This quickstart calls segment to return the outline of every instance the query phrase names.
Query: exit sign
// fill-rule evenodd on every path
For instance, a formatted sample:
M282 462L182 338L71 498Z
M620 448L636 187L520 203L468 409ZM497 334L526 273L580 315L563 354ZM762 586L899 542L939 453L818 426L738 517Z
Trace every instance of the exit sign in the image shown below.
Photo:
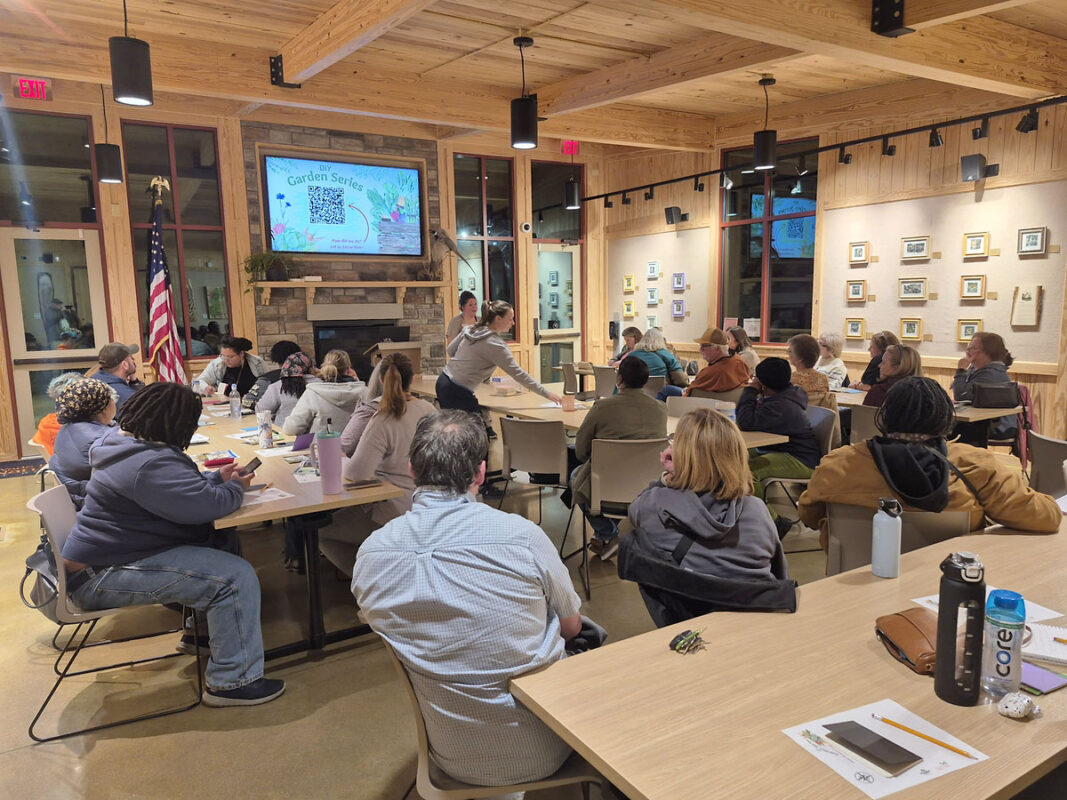
M18 98L25 100L50 102L52 98L52 84L51 79L21 76L12 76L13 91Z
M580 144L578 141L568 140L561 140L561 154L566 155L575 156L580 155Z

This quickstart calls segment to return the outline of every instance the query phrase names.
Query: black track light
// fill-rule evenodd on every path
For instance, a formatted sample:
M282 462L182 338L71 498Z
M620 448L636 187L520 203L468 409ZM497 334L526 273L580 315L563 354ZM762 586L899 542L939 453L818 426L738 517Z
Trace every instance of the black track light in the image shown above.
M647 201L654 199L655 191L655 186L648 186L644 194L644 199Z
M882 142L882 156L891 157L896 155L897 149L896 145L890 144L889 137L883 137Z
M944 142L943 138L936 127L931 129L929 136L929 147L933 148L942 146Z
M604 198L603 205L605 209L609 209L614 207L614 203L610 200L610 196L605 196Z
M722 181L721 179L722 188L727 191L731 190L734 186L734 182L730 177L728 173L724 172L722 174Z
M838 163L842 165L847 165L851 163L852 159L852 153L847 153L844 146L839 147Z
M565 185L564 198L564 206L566 210L578 210L581 208L580 187L576 179L572 176L568 178Z
M1017 132L1026 134L1035 131L1039 125L1039 118L1037 108L1030 108L1022 117L1016 127Z
M524 49L533 45L532 37L519 36L514 38L513 44L519 49L522 72L522 85L521 96L511 101L511 146L515 149L533 149L537 147L538 137L537 94L527 94L525 80Z
M115 101L126 105L149 106L153 104L153 91L150 56L150 49L147 42L129 36L126 4L125 0L123 4L124 24L124 35L120 37L109 37L109 50L113 95Z
M798 176L802 176L807 175L809 171L806 164L806 156L802 154L799 159L798 172Z
M700 176L694 177L694 191L701 192L705 192L705 187L704 183L700 180Z
M972 129L972 139L977 140L985 138L988 138L989 126L989 117L983 117L979 126Z
M628 195L626 192L622 192L621 203L624 205L629 205L632 203L632 199Z
M538 223L544 223L545 221L543 211L538 211Z
M769 112L769 98L768 87L775 85L775 79L770 76L765 76L759 80L759 86L763 88L765 96L765 118L763 130L756 131L753 136L754 164L756 170L769 170L774 169L776 160L777 131L768 128Z

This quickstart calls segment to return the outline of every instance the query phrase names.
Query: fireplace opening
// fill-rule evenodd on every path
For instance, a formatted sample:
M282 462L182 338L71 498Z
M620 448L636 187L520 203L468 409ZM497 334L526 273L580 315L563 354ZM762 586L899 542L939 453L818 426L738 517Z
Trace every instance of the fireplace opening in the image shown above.
M349 355L354 369L361 380L368 381L373 367L370 358L365 352L381 341L405 342L410 341L410 327L395 325L391 320L360 320L356 321L334 321L313 323L315 364L321 364L323 358L329 350L338 349L346 351Z

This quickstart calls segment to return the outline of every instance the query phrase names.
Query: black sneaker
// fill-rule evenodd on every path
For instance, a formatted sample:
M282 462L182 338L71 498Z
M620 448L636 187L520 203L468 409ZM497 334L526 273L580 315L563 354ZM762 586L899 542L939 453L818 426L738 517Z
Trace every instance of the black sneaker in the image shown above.
M247 706L263 704L271 701L282 695L285 689L285 684L284 680L270 679L261 678L247 685L230 690L215 690L210 688L206 689L203 698L203 704L212 707Z
M181 653L194 656L199 655L207 657L210 656L210 652L209 637L203 635L196 637L192 634L184 634L181 638L180 642L176 645L176 650Z

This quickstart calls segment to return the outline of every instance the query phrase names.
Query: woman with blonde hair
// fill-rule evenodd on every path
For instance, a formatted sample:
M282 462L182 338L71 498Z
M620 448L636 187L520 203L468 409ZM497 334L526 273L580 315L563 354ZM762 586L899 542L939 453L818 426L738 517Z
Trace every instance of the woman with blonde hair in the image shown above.
M692 616L715 607L760 605L766 598L756 599L757 587L768 587L788 578L786 561L776 529L765 504L754 496L746 446L737 426L722 414L702 407L686 414L679 420L672 444L660 455L665 471L660 480L641 493L629 506L629 518L634 528L633 535L620 542L619 573L629 570L630 560L637 556L664 564L684 581L700 575L710 579L716 587L697 601L691 593L679 598L674 585L653 589L655 577L650 574L648 584L640 573L630 579L638 580L649 611L658 624L688 618L680 613L683 607Z
M847 369L841 358L844 342L842 336L834 331L819 336L817 342L819 348L820 356L814 367L816 371L826 375L829 383L829 391L838 391L845 384L847 377Z
M900 345L900 341L892 331L884 330L871 335L868 351L872 357L864 371L859 383L855 384L854 388L866 391L880 380L880 366L886 349L891 345Z
M916 349L906 345L889 345L884 352L880 367L880 381L873 386L868 391L863 401L863 405L880 407L892 386L907 377L922 377L922 367L921 356Z
M623 347L617 358L611 359L607 363L611 366L617 366L627 356L632 352L644 334L640 329L633 326L625 327L621 332L621 336L623 341Z
M356 377L347 351L335 349L327 352L319 369L319 382L308 384L284 424L283 431L290 435L327 430L327 425L331 431L340 432L345 428L354 410L364 396L366 385Z

